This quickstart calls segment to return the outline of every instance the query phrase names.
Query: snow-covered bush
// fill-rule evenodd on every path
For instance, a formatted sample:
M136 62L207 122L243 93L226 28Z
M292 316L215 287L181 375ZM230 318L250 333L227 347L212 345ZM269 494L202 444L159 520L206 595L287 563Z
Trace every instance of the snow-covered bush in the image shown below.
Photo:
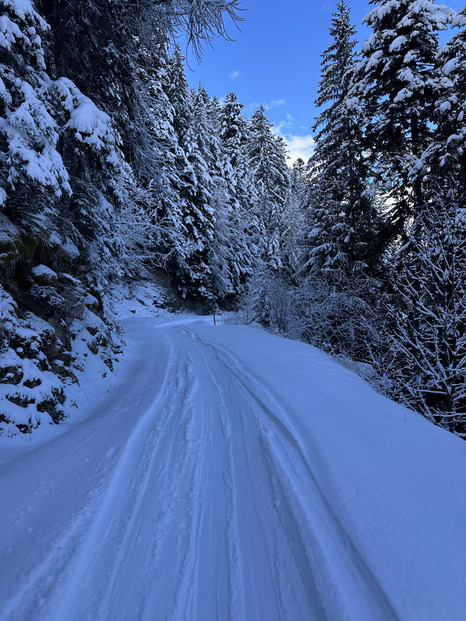
M252 278L248 294L244 298L240 313L242 320L248 323L257 323L274 332L294 338L300 339L306 331L306 317L302 310L302 297L300 291L289 283L282 275L276 274L268 270L261 270Z

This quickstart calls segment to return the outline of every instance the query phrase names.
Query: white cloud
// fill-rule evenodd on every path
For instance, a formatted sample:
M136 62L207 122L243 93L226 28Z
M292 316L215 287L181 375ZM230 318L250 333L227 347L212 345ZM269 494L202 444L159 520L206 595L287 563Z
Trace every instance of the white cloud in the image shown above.
M262 105L266 111L270 110L274 108L283 106L287 105L286 99L282 98L278 99L265 103L258 103L254 102L249 104L245 107L246 114L251 114L255 112Z
M282 130L292 127L293 123L292 124L292 119L289 119L287 114L287 120L280 121L280 122L273 125L272 129L275 134L284 137L284 131Z
M309 135L300 136L291 134L284 134L283 137L287 145L290 158L289 162L291 166L297 159L301 158L306 162L310 158L314 151L315 142L313 137Z
M234 70L233 72L229 74L229 78L232 79L234 79L240 76L240 71L238 70Z
M290 166L293 165L296 160L300 158L306 162L311 156L313 154L315 141L311 134L301 136L290 133L285 130L288 129L292 126L292 118L286 118L288 119L273 126L273 130L276 134L282 137L285 141L287 146L289 157L288 162Z
M264 109L269 110L276 107L280 107L286 105L287 103L286 99L281 98L283 99L280 99L274 100L268 103L264 104Z

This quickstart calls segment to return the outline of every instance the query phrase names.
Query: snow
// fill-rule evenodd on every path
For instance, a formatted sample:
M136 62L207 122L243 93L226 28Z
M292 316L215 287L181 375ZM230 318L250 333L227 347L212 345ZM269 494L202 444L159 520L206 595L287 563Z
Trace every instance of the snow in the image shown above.
M110 123L110 119L106 113L100 111L92 101L84 96L79 98L77 107L71 111L69 120L67 126L75 130L80 134L89 134L84 139L81 135L81 139L91 144L95 144L99 149L104 146L101 136L105 136L108 131L108 126Z
M13 13L23 20L26 20L26 17L29 16L39 23L43 29L46 29L47 27L46 23L35 10L30 0L3 0L3 5L6 7L11 9Z
M397 10L401 3L397 0L392 0L390 1L385 1L375 8L370 11L363 19L363 22L369 24L376 20L381 21L383 20L385 16L390 14L393 10Z
M455 58L452 58L446 63L442 69L443 74L447 76L451 74L452 72L456 70L459 64L459 59Z
M87 294L83 301L84 305L92 307L93 306L94 306L98 307L99 303L99 302L96 297L90 294Z
M414 82L415 78L413 72L410 67L405 67L399 71L398 74L398 78L402 81L406 82L410 84Z
M452 27L455 27L462 28L466 26L466 11L464 8L463 10L456 14L452 20Z
M31 270L34 275L35 276L39 278L39 277L43 277L48 279L53 280L57 278L57 273L50 268L42 264L36 266Z
M404 88L397 93L397 94L394 99L394 103L398 103L407 99L409 99L413 97L413 93L410 89Z
M382 50L378 50L372 54L367 63L365 69L366 73L369 72L372 67L377 65L382 57L383 56L383 52Z
M10 50L12 45L15 41L19 39L24 38L19 27L15 23L10 20L8 16L2 15L0 18L0 47Z
M68 238L67 238L65 243L61 245L63 250L67 254L73 259L75 259L80 256L80 252L78 248L74 242Z
M0 132L6 136L8 143L8 157L11 164L8 181L13 184L17 178L19 171L24 171L29 178L43 185L54 188L56 196L60 196L63 190L69 192L68 174L63 164L62 158L55 148L58 139L57 126L41 99L42 93L25 80L9 77L9 81L14 85L14 89L20 97L21 104L13 110L7 112L4 118L0 118Z
M96 106L92 100L84 95L71 80L61 77L53 82L52 90L56 91L61 105L70 115L65 127L72 131L77 139L88 146L97 153L104 152L107 163L114 166L118 166L120 162L115 148L120 139L118 135L113 128L111 118Z
M392 42L389 47L389 51L392 52L396 50L398 50L405 45L407 41L407 37L403 35L396 37Z
M438 108L441 113L443 113L448 111L452 109L451 103L450 101L446 101L439 104Z
M94 356L75 391L74 417L57 426L42 426L28 438L0 439L0 494L3 502L0 517L0 619L92 620L163 619L283 619L304 620L323 619L386 620L464 619L464 577L466 573L466 443L377 394L364 381L312 347L243 326L211 325L212 319L170 315L155 318L151 298L142 291L132 303L125 294L116 304L125 315L125 355L115 373L103 378Z

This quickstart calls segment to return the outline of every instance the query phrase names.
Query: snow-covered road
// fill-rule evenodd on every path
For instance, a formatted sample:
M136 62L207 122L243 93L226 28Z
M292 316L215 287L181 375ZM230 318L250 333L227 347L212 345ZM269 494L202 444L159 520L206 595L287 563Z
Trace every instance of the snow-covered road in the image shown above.
M110 384L92 384L98 399L92 414L54 439L22 454L0 467L0 619L74 621L126 620L262 620L402 620L453 621L463 619L466 569L466 444L378 395L361 380L311 347L241 326L210 326L205 322L135 318L127 323L127 355Z

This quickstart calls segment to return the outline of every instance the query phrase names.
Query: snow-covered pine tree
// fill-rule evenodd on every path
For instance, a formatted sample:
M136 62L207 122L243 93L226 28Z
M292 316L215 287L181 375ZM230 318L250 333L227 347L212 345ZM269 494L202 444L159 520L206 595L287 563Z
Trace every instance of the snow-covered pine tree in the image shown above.
M219 119L220 133L223 155L221 174L226 183L226 190L229 201L228 215L230 232L228 243L229 270L235 296L240 296L245 290L248 281L252 273L256 255L254 242L256 238L254 227L255 223L252 211L253 202L247 159L247 148L248 132L247 121L241 113L243 105L237 99L235 93L231 93L226 96L224 103L219 112Z
M171 129L175 142L169 146L170 176L170 183L174 191L173 199L167 202L164 196L161 197L158 222L161 227L161 235L162 243L158 255L164 258L164 264L179 291L183 297L190 296L194 291L190 289L193 282L190 275L190 257L195 251L196 241L193 236L191 207L196 190L197 181L192 164L188 159L188 150L190 139L188 135L193 126L192 116L194 96L189 89L184 70L184 59L179 46L175 46L173 53L168 60L166 70L162 78L162 87L169 104L167 111Z
M351 25L349 9L344 1L340 1L330 27L333 43L323 52L319 96L315 104L323 109L317 118L314 128L317 132L315 150L311 160L310 182L311 182L307 271L309 275L306 287L313 318L310 338L317 344L335 352L342 353L361 359L367 356L368 336L363 318L368 315L370 291L374 288L368 278L375 274L381 255L379 236L380 221L373 195L369 190L369 173L363 147L360 110L352 105L349 96L352 76L355 65L354 42L355 27Z
M257 191L257 197L256 212L261 234L262 258L265 264L273 270L278 271L282 269L284 261L282 254L281 242L284 231L284 215L289 186L289 172L286 162L286 150L283 140L272 133L272 125L265 115L265 109L261 106L254 114L251 120L248 145L249 151L249 165L253 181Z
M189 89L184 72L184 58L178 46L169 60L167 73L163 80L166 97L173 112L172 117L174 130L177 140L174 159L176 171L175 188L179 198L160 210L164 218L161 222L165 244L166 263L169 271L174 277L178 288L183 296L210 302L232 294L232 287L229 272L230 267L226 257L230 257L227 246L230 242L225 237L226 225L221 225L220 221L228 217L227 208L228 201L227 182L222 176L222 161L224 157L220 141L218 111L201 86L197 94ZM220 230L216 224L219 217Z
M119 173L121 159L118 147L118 137L114 131L109 116L101 110L68 79L63 77L54 80L46 73L45 54L40 35L47 32L48 26L28 0L22 3L4 2L9 14L4 16L3 40L5 55L1 68L3 88L1 93L3 118L0 123L0 132L4 137L0 176L3 187L3 197L9 194L3 210L17 224L26 228L29 235L35 235L34 245L38 260L41 254L51 257L62 251L68 239L85 252L81 260L86 261L91 253L95 265L102 261L105 266L108 255L119 250L120 243L110 224L114 219L114 208L107 199L115 189L114 181Z
M254 212L258 224L259 240L258 238L259 261L250 289L248 304L254 319L284 332L283 319L285 308L283 302L290 288L288 262L285 255L284 240L287 224L286 213L289 185L289 170L286 163L286 151L283 139L274 135L272 131L272 125L265 116L265 109L261 106L254 114L251 120L248 143L249 167L256 192L256 199Z
M214 211L215 221L211 251L212 292L215 304L228 305L235 301L235 294L232 275L230 269L234 258L230 255L231 249L231 238L232 232L229 227L229 214L230 196L228 192L228 181L224 175L225 170L224 163L225 156L220 136L220 103L216 97L210 99L204 88L200 84L199 95L203 101L207 111L208 123L208 131L205 136L207 151L205 156L208 163L211 182L211 204Z
M178 137L179 145L184 146L184 139L189 127L190 122L188 102L189 86L187 81L184 67L185 57L182 53L180 46L176 44L168 62L167 73L167 78L165 82L166 93L171 104L174 110L174 126Z
M183 242L184 248L184 260L177 268L177 283L184 297L192 297L211 302L213 300L211 263L215 224L215 213L212 205L214 188L211 173L212 166L209 135L212 131L203 94L190 91L188 100L190 104L189 124L184 137L184 145L190 176L185 174L182 201L183 224L186 232Z
M127 231L125 238L132 271L140 272L142 264L150 270L165 269L174 255L179 254L177 231L181 230L180 183L177 163L184 159L174 127L175 111L169 100L166 92L168 83L168 60L167 41L149 49L141 46L137 61L138 72L137 77L138 85L137 89L141 96L143 114L141 121L143 136L138 149L138 161L134 161L132 166L126 166L127 177L125 187L127 198L123 203L122 221Z
M378 236L379 221L373 198L368 189L368 169L363 152L360 116L357 110L347 104L352 73L355 64L354 41L355 27L351 24L348 6L341 0L333 17L330 32L333 42L323 53L319 96L316 101L316 106L323 109L315 121L314 129L318 130L314 154L311 159L313 193L312 218L308 267L310 271L322 273L334 283L346 284L349 278L357 272L373 272L379 259Z
M289 177L289 189L284 218L284 232L282 237L283 253L286 268L290 281L296 284L300 282L302 269L307 259L306 254L308 247L307 240L309 215L309 207L311 186L309 180L309 166L300 158L293 164Z
M5 0L0 33L0 150L0 204L4 212L15 222L45 236L52 227L51 221L57 216L56 205L57 199L64 193L70 193L68 173L58 152L59 128L53 116L53 111L48 99L48 90L51 81L46 71L42 38L49 26L28 0L21 3Z
M454 12L442 5L436 5L433 0L370 0L375 6L364 19L365 23L373 30L361 49L363 58L356 68L352 90L353 106L364 114L365 140L364 149L370 157L375 176L380 185L380 191L390 199L391 211L387 236L391 238L402 235L409 219L423 204L423 182L420 164L420 158L432 137L434 105L439 86L439 73L435 70L438 47L438 31L445 29Z
M436 122L437 126L433 143L429 148L426 155L428 160L436 159L443 169L457 175L457 181L464 183L464 172L466 168L466 6L453 19L452 26L460 29L449 42L440 49L438 59L442 76L442 89L436 107Z
M392 346L397 354L394 368L396 383L409 403L439 424L466 437L466 180L466 122L465 117L466 43L465 30L466 14L464 9L454 20L454 24L463 29L439 52L439 62L442 75L442 91L435 107L436 130L434 138L423 155L423 165L425 202L421 211L415 214L406 245L397 254L398 273L393 278L398 295L398 303L393 310L395 333Z

